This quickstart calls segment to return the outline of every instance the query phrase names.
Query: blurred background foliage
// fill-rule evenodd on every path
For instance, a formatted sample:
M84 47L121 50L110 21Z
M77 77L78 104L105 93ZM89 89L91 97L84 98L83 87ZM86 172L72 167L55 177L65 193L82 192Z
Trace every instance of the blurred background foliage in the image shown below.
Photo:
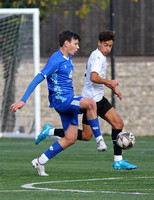
M75 15L80 17L81 18L82 18L89 13L90 13L91 9L97 6L102 7L100 8L104 9L109 6L110 2L110 0L75 0L77 1L71 0L1 0L0 4L0 8L39 8L40 10L40 19L43 20L50 16L50 14L55 12L60 9L63 9L64 14L66 15L70 15L71 12L75 12ZM137 3L140 0L129 0ZM72 10L72 5L76 7L76 9L74 10Z

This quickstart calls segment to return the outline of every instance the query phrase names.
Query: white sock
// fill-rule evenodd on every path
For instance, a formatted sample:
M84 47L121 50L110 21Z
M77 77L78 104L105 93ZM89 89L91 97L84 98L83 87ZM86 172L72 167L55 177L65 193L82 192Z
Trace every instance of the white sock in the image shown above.
M54 132L55 128L53 128L49 130L49 136L53 136L54 134Z
M114 155L114 161L121 161L123 159L122 156L123 155Z
M95 138L96 139L96 143L100 143L99 142L102 138L104 140L102 135Z
M43 153L38 159L39 163L42 165L43 165L49 160L45 154Z

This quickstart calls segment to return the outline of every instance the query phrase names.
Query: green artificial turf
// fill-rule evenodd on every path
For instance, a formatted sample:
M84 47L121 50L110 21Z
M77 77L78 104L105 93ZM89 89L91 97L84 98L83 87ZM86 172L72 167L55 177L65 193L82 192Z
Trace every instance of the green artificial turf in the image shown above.
M108 152L98 152L96 143L94 139L87 142L81 141L77 141L77 143L59 154L54 158L49 161L46 165L46 172L51 176L47 177L40 177L31 165L31 160L41 155L55 141L47 139L43 141L38 145L34 145L34 140L22 139L0 139L0 199L23 200L48 200L46 199L55 200L100 200L98 199L108 200L112 198L114 200L153 200L154 198L154 137L137 137L135 146L132 149L123 151L123 158L128 159L130 163L138 166L138 169L134 170L114 170L112 166L113 162L113 150L110 136L105 136L105 140L108 147ZM31 183L34 188L23 188L22 185Z

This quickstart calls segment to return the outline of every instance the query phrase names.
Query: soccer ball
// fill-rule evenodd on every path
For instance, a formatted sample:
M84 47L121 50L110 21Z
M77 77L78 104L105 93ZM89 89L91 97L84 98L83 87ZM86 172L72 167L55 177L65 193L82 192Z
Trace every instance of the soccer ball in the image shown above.
M127 150L125 149L129 149L133 147L135 143L135 138L134 134L128 131L124 131L120 132L117 136L116 141L117 145L121 147L121 148Z

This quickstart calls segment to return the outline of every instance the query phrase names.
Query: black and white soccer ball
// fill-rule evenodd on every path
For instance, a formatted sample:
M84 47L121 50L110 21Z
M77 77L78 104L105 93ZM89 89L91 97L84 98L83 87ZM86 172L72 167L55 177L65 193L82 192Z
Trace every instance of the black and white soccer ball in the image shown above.
M127 150L125 149L129 149L133 147L135 143L135 138L134 134L129 131L123 131L121 132L117 135L116 140L117 145L121 147L121 148Z

